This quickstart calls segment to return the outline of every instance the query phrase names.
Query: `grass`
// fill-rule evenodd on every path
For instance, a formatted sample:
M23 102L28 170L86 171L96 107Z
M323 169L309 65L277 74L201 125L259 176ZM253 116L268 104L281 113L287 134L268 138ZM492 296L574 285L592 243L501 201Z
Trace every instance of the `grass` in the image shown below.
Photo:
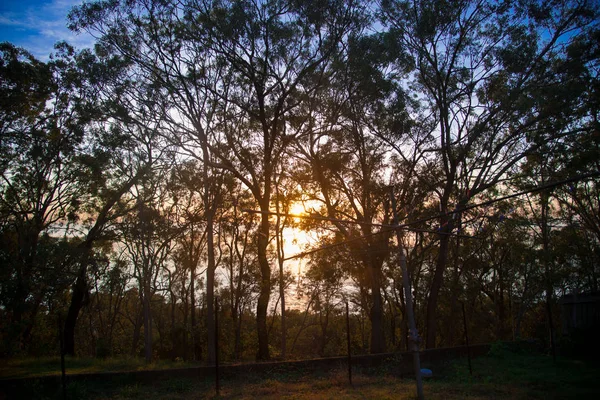
M394 373L394 364L388 364L377 368L363 369L356 367L353 371L353 385L349 385L346 368L330 370L316 370L302 369L260 374L256 373L239 376L226 376L222 378L220 396L216 397L214 383L211 377L196 380L177 378L154 382L147 385L134 382L122 382L118 385L75 382L69 385L69 399L134 399L153 400L210 398L215 399L383 399L415 399L415 380L398 378ZM466 358L433 367L434 378L425 382L424 392L426 399L596 399L600 391L600 367L573 359L558 359L555 364L549 356L522 352L514 352L496 345L489 355L473 360L473 375L469 374ZM60 397L56 394L51 399Z
M74 374L108 372L117 372L147 370L153 370L190 367L198 365L187 362L164 360L146 364L143 359L131 357L98 359L91 358L65 357L65 363L67 374ZM60 375L61 371L60 357L44 357L42 358L21 358L4 360L0 365L0 379L19 378L28 378L55 375Z

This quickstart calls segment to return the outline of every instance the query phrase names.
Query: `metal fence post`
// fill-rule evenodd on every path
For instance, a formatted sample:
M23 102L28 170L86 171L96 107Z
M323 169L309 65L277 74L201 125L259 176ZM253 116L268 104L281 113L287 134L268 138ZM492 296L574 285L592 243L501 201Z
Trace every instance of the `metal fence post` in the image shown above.
M347 342L347 351L348 361L347 359L348 365L348 372L349 382L351 386L352 384L352 369L351 348L350 323L349 314L349 305L347 300L346 303L346 320Z

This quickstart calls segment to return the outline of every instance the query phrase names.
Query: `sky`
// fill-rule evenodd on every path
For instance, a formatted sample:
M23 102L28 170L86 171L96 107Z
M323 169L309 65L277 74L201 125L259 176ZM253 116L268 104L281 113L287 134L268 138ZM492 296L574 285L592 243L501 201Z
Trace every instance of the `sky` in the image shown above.
M67 27L67 14L73 6L83 3L83 0L0 0L0 42L7 41L24 48L41 60L47 60L49 55L53 52L53 47L56 42L64 40L79 49L92 46L93 40L88 35L71 32Z

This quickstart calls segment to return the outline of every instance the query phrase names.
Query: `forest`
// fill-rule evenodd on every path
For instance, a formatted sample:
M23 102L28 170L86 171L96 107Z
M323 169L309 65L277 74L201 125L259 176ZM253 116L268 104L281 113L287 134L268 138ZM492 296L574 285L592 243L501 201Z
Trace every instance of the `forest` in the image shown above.
M564 294L598 292L600 271L600 4L590 0L102 0L76 5L67 17L70 30L94 36L94 48L77 49L61 41L46 61L6 41L0 47L0 358L59 355L59 335L64 338L64 351L71 356L216 361L243 361L333 356L345 353L346 307L348 303L352 352L367 354L407 349L418 331L421 349L462 345L466 326L472 343L536 337L548 345L561 337L559 300ZM417 332L410 330L407 307L412 303ZM409 303L403 290L403 277L410 280Z

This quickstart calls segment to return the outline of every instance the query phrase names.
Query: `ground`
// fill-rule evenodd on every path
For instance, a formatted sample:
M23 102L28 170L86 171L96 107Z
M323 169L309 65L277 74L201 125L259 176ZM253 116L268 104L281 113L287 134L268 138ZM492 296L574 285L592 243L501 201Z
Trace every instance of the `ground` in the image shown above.
M141 399L145 400L188 399L336 399L416 399L415 380L397 377L392 362L376 368L353 368L353 384L349 385L347 369L321 370L299 370L235 376L224 376L220 381L220 395L216 395L214 378L197 380L185 379L172 379L146 384L128 382L110 387L97 383L74 382L68 386L68 399ZM560 357L554 362L551 356L523 351L512 351L495 345L489 355L475 359L472 365L473 375L469 373L467 359L458 359L434 368L434 377L425 381L424 391L426 399L594 399L600 397L600 368L590 362ZM30 387L21 395L41 398L35 387ZM59 391L54 394L46 395L48 399L61 398L63 394Z

